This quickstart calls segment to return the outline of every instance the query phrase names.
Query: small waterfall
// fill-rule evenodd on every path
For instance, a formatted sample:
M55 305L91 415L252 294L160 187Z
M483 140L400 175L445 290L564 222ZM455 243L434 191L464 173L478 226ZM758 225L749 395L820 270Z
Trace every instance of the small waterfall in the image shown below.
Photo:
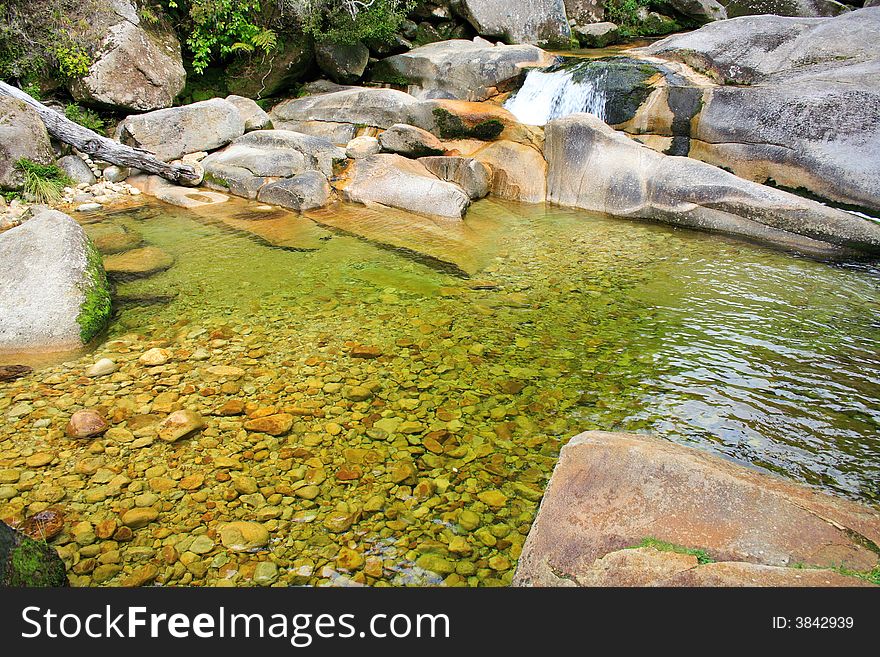
M551 71L532 70L527 75L522 87L504 103L504 107L514 115L520 122L530 125L543 125L553 119L579 112L591 113L604 121L606 117L606 87L605 83L608 72L607 67L576 67Z

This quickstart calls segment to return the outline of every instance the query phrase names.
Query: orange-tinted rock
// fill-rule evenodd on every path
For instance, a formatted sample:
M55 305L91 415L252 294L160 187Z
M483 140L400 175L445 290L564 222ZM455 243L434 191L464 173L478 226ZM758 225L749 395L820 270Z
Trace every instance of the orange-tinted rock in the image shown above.
M64 527L64 517L61 512L51 509L47 509L28 517L24 522L19 529L23 533L36 540L49 540L60 534Z
M373 359L382 356L382 352L380 348L376 346L364 345L357 345L351 349L350 355L355 358Z
M85 439L94 437L102 434L110 427L98 411L90 410L82 410L74 413L71 417L66 427L65 432L68 437L79 439Z
M572 439L563 449L520 559L514 583L520 585L799 585L847 585L860 583L827 570L786 568L797 563L820 568L839 566L867 572L877 565L879 556L864 545L880 541L880 512L771 475L764 474L695 449L645 435L587 432ZM700 565L683 558L649 550L622 550L640 544L647 538L703 551L716 563Z
M249 431L264 433L275 436L283 435L291 429L293 422L293 416L286 413L280 413L250 420L244 423L244 428Z

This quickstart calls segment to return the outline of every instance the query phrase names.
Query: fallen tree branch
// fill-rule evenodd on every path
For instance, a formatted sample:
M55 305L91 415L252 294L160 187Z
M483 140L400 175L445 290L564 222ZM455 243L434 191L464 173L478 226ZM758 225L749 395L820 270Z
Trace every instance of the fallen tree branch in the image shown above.
M68 119L58 112L42 104L20 89L0 81L0 94L21 100L34 109L40 116L50 135L82 152L119 166L136 168L152 174L156 174L175 183L191 184L199 182L199 177L194 168L187 165L174 165L161 161L148 151L128 146L102 136Z

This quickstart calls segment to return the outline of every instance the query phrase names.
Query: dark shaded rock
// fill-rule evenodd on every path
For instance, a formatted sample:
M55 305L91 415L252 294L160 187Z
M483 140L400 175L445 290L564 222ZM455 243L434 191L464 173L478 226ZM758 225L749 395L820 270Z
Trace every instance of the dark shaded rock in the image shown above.
M11 527L0 520L0 587L60 587L68 584L64 563L53 548L44 542L36 541Z
M246 57L237 58L227 69L227 85L230 93L241 96L258 99L276 96L290 89L312 69L314 64L313 44L307 37L296 37L292 35L285 35L280 48L269 56L259 53Z
M321 71L334 81L341 84L351 84L360 79L363 75L369 60L370 51L363 43L349 44L322 43L315 46L315 59Z
M583 25L577 25L572 27L572 32L577 39L580 46L586 48L602 48L619 42L621 37L619 28L615 23L609 22L600 22Z
M0 382L7 381L12 381L22 377L32 372L32 367L25 365L0 365Z

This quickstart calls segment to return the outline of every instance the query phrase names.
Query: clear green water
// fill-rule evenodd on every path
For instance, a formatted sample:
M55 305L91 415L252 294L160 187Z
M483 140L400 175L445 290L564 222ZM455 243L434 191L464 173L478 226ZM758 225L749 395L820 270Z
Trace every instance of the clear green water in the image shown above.
M69 377L60 391L111 409L130 398L142 413L158 392L178 392L181 406L199 408L210 424L202 437L140 450L118 453L131 472L142 475L150 462L165 462L175 478L204 470L207 500L188 494L168 501L165 522L172 536L152 534L152 541L175 541L199 525L210 531L218 521L267 517L282 583L332 584L349 577L370 583L507 584L561 444L585 429L649 431L869 503L880 503L880 352L880 270L873 264L823 261L713 235L600 217L558 208L480 201L470 211L466 227L440 224L391 237L396 249L374 244L376 212L354 208L315 216L331 229L288 215L298 229L259 238L177 208L111 218L178 258L174 267L150 278L118 284L115 322L93 355L39 373ZM242 417L215 417L210 412L232 398L296 415L290 434L274 437L242 431ZM219 455L242 459L243 473L258 481L264 500L235 497L209 466ZM128 383L79 382L80 392L70 392L75 372L105 354L123 364ZM385 562L380 575L333 564L345 546ZM174 363L153 373L136 364L137 355L157 344L175 352ZM225 389L205 377L202 367L219 364L241 366L245 376ZM218 555L203 576L208 583L248 571L244 561L233 567ZM314 501L290 494L305 479L321 488ZM508 499L500 509L479 501L480 492L499 490ZM353 344L377 346L381 359L352 358ZM345 395L352 384L372 388L372 398L354 402ZM460 524L461 509L475 511L482 528L466 529ZM52 441L47 428L31 432L36 447ZM168 566L166 584L189 583ZM102 513L85 504L82 513Z

